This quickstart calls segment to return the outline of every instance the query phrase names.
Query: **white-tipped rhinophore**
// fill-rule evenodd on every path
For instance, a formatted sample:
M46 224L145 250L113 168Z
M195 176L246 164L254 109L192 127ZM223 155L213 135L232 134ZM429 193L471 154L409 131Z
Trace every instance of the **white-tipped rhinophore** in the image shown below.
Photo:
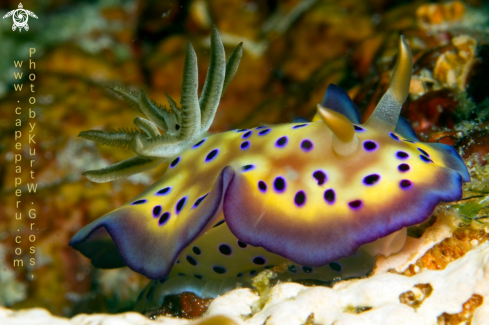
M406 100L409 93L409 89L412 72L412 54L410 49L401 35L399 43L399 52L397 61L391 78L389 87L387 91L381 99L366 124L372 126L381 126L390 131L394 131L396 127L402 106Z

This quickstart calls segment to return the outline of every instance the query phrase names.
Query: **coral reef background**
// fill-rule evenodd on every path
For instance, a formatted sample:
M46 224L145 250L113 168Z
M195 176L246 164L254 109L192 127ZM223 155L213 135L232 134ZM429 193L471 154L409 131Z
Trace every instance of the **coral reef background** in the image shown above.
M120 84L137 90L144 89L150 98L165 104L164 91L179 102L185 45L189 40L194 45L199 61L199 84L203 84L209 60L209 37L212 23L218 27L228 54L240 41L244 42L244 55L238 71L221 102L211 132L256 126L260 124L289 122L297 116L311 118L329 82L348 90L366 119L386 89L394 63L399 34L403 34L414 53L414 73L409 97L401 114L410 120L422 140L454 145L466 160L473 173L473 181L464 189L474 198L460 205L464 225L487 223L485 198L488 194L487 184L486 155L489 151L489 101L487 97L489 65L489 6L478 0L431 3L426 1L352 0L294 0L280 1L242 0L128 1L106 0L82 1L23 1L23 7L36 13L38 20L29 20L30 32L11 32L11 20L2 20L0 26L0 210L0 304L16 309L42 307L56 315L71 316L81 313L107 312L112 313L130 310L137 295L148 279L126 268L111 270L94 269L88 260L67 245L69 240L82 226L134 197L163 173L165 164L151 172L104 184L93 184L80 175L83 171L102 167L130 157L127 152L100 146L76 137L79 132L94 127L107 130L131 123L137 112L105 87ZM15 220L13 123L18 100L27 106L25 94L14 92L13 60L28 60L29 46L36 47L36 104L32 107L38 115L35 174L39 187L31 197L37 212L36 266L13 270L14 238L20 222ZM17 7L17 1L1 1L0 16ZM23 222L24 241L20 246L26 253L30 244L26 239L27 222ZM30 176L24 167L24 185ZM422 236L412 229L411 237ZM24 122L23 132L28 133L28 126Z

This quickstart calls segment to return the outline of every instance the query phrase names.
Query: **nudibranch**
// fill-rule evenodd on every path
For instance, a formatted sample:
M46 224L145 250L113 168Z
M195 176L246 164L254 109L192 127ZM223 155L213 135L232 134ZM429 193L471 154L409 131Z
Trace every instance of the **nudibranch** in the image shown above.
M135 123L140 130L111 132L85 131L80 136L106 144L131 148L138 156L104 169L85 173L93 181L107 181L139 172L167 160L170 164L163 176L141 194L126 204L85 226L70 240L70 245L92 260L94 266L104 268L127 266L153 280L143 292L140 300L161 300L165 294L192 291L203 296L213 296L244 283L253 275L268 267L289 262L286 279L313 279L327 281L337 277L346 278L365 274L373 266L373 256L393 254L405 245L406 227L426 221L438 203L459 200L462 195L462 182L471 180L466 167L455 149L447 145L420 142L407 121L398 116L407 97L412 70L411 51L401 36L399 53L389 87L366 123L360 124L360 113L345 91L331 84L318 108L318 121L254 127L211 135L207 133L223 91L234 75L242 53L240 45L225 64L224 47L214 27L211 37L211 63L201 96L198 100L196 57L191 45L187 46L180 109L169 96L170 109L161 108L150 102L143 92L137 93L118 88L113 89L136 106L148 119L136 118Z

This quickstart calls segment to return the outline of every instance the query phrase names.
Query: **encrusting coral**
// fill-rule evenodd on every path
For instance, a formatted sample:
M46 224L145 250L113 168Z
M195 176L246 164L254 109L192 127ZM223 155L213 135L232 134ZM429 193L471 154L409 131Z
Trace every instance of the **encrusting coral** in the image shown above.
M416 11L416 15L418 22L419 26L424 29L448 29L449 24L455 24L459 22L465 14L467 10L463 2L459 1L450 1L445 3L439 4L424 4L418 7Z
M366 278L339 282L333 288L317 287L307 287L292 283L283 283L273 287L263 307L256 311L252 307L261 301L260 297L246 289L240 289L215 299L211 304L206 315L210 316L219 314L232 315L246 325L271 324L303 324L313 315L315 323L324 324L409 324L458 324L462 321L470 321L474 324L480 325L485 324L489 310L489 288L487 279L489 275L489 245L485 243L475 248L459 259L451 263L442 271L426 270L411 277L387 272Z
M476 52L476 48L477 44L475 39L467 35L460 35L452 39L452 43L454 47L454 51L448 51L440 55L437 60L433 71L433 75L444 87L458 87L461 91L466 89L468 75L474 63Z

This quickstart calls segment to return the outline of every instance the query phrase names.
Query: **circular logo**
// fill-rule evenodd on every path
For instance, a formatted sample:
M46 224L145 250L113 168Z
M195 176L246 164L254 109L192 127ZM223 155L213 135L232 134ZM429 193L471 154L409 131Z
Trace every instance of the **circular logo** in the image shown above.
M25 11L24 9L17 9L14 14L13 16L13 20L14 24L18 27L24 27L26 24L27 26L28 19L28 15Z

